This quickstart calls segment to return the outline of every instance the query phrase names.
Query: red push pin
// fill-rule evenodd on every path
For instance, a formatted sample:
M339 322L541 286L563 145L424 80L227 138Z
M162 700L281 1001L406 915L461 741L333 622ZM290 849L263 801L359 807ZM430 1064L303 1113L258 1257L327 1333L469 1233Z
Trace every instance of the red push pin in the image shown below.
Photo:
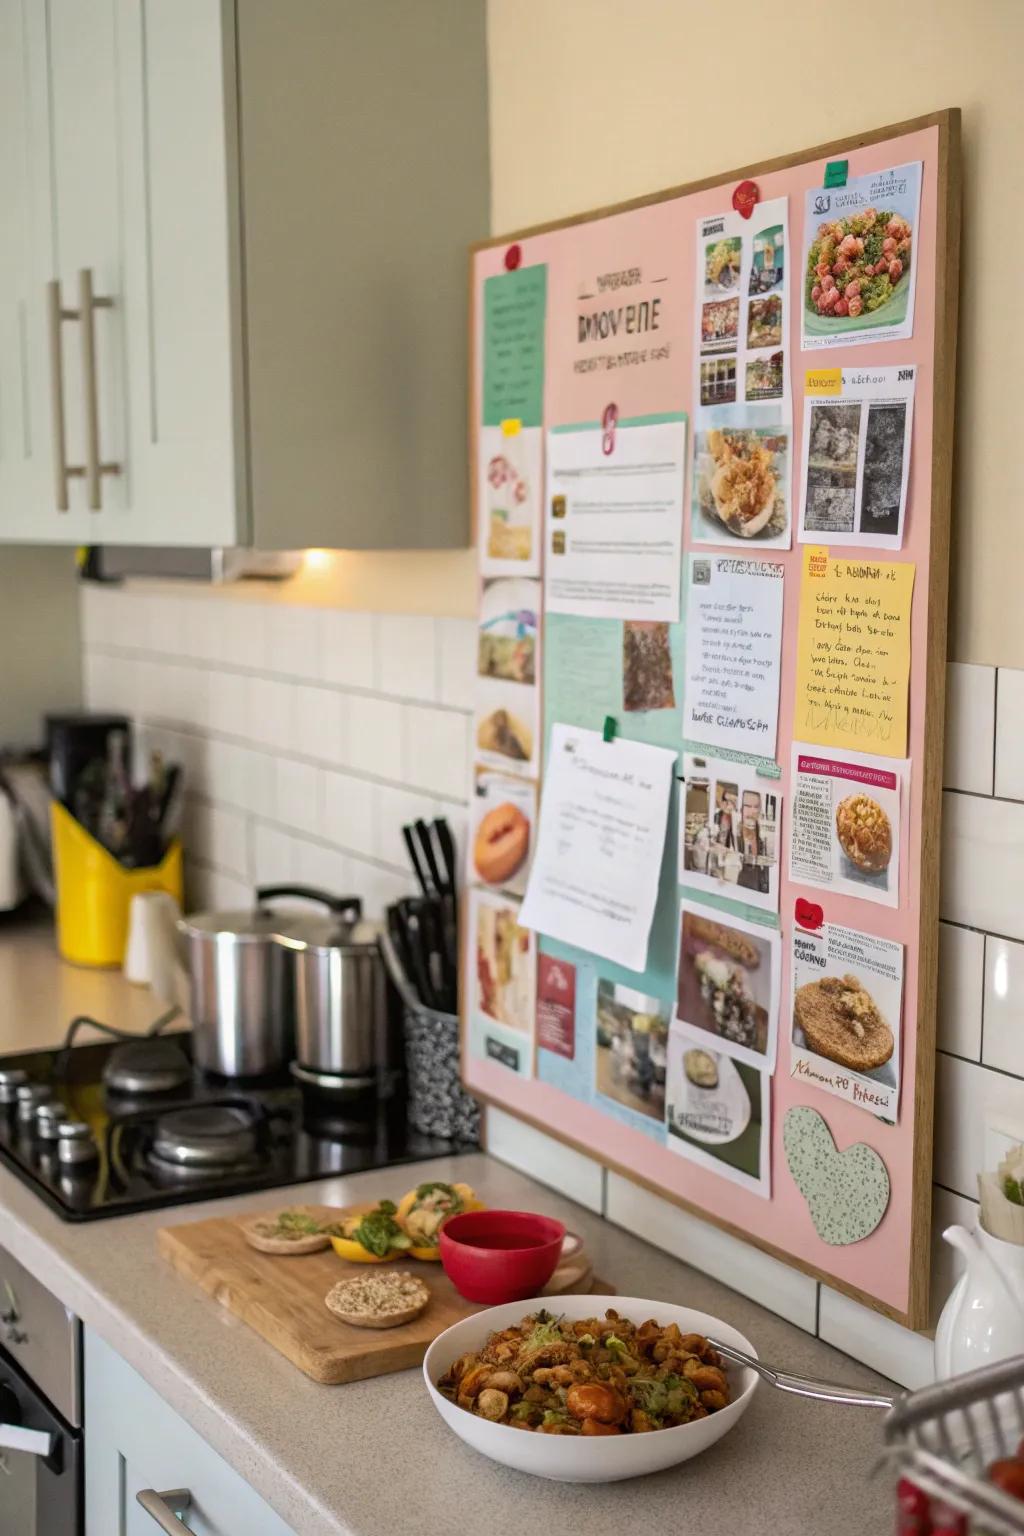
M795 918L799 926L810 931L815 931L822 926L824 917L823 908L819 905L799 896L795 904Z
M751 180L744 180L737 185L732 195L732 206L745 220L750 218L759 200L759 190L756 184Z
M602 414L602 451L605 456L609 456L613 453L615 445L615 436L619 413L617 404L609 403Z
M505 269L511 272L518 269L521 263L522 257L522 253L521 246L517 243L510 246L506 251L504 259Z

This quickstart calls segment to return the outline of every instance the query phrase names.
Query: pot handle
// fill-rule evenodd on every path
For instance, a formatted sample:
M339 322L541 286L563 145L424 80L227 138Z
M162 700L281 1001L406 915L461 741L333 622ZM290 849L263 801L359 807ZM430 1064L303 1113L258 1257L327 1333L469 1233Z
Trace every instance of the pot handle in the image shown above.
M340 897L311 886L286 884L258 887L256 891L256 903L261 906L276 898L283 897L295 897L324 905L335 915L346 918L353 922L358 922L362 914L362 906L361 899L357 897Z

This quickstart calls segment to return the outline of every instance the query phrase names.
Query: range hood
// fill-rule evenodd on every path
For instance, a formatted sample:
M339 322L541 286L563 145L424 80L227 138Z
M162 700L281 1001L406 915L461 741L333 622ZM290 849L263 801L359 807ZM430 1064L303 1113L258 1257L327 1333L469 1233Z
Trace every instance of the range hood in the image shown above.
M301 551L275 551L263 552L243 547L169 547L157 546L87 546L81 569L82 578L104 582L139 576L226 584L245 579L275 580L291 577L301 568L303 557Z

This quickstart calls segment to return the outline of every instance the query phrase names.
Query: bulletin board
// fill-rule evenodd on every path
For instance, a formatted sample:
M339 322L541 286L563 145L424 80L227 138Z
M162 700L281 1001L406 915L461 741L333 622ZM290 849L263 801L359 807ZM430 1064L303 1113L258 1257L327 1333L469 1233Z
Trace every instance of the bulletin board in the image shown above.
M944 689L960 215L959 111L951 109L479 244L471 251L470 461L480 566L479 653L462 1008L465 1086L699 1216L905 1325L927 1327ZM640 971L516 922L544 826L543 797L552 733L565 726L677 753L645 966ZM612 465L628 507L587 504L579 487ZM669 537L635 537L625 513L655 506ZM756 664L731 677L723 632Z

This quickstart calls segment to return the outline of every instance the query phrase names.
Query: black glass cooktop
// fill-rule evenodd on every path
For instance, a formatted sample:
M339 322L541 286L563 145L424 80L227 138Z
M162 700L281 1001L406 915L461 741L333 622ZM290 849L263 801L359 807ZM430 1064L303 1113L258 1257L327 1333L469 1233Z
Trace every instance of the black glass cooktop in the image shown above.
M176 1034L145 1042L89 1044L68 1049L31 1052L0 1058L0 1130L0 1161L67 1221L85 1221L401 1164L460 1150L453 1142L416 1133L407 1125L401 1094L338 1100L316 1096L287 1078L254 1084L211 1079L192 1065L188 1034ZM48 1089L52 1110L39 1112Z

